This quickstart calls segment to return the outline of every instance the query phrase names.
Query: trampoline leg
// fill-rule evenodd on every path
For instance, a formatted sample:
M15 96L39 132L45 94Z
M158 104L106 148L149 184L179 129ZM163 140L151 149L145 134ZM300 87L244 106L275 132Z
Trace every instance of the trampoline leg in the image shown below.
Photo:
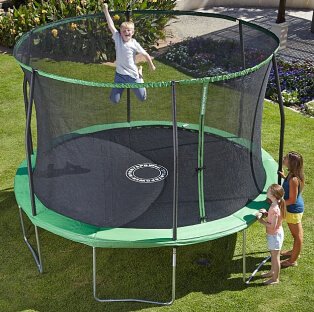
M243 239L242 250L243 268L243 282L247 281L246 280L246 229L244 229L242 233L243 233Z
M37 249L37 253L29 242L27 236L24 224L24 223L21 206L20 208L19 206L19 211L21 227L23 236L23 239L30 251L35 261L37 268L40 273L43 273L43 268L41 256L40 245L38 231L38 229L36 225L34 225L35 229L35 233Z
M96 271L96 249L97 248L93 247L93 295L96 301L101 302L138 302L151 304L160 305L170 305L174 302L175 298L175 294L176 286L175 282L176 276L176 248L173 248L172 261L172 296L171 301L167 302L163 302L153 301L141 299L128 298L114 299L106 299L100 298L97 296L97 292Z

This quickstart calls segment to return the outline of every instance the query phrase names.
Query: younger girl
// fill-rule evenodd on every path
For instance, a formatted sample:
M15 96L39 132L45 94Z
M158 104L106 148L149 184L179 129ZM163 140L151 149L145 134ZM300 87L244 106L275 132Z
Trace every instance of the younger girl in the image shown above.
M287 214L286 219L289 228L294 240L293 246L292 250L282 253L282 255L291 257L281 263L281 267L288 267L297 265L297 260L300 254L303 242L303 230L301 221L304 209L304 204L302 196L302 191L304 187L303 158L299 153L295 152L290 152L283 158L283 165L287 168L289 172L286 177L283 172L279 172L284 179L283 186L285 193L284 198L286 202L287 208Z
M258 221L266 227L267 239L268 247L270 251L271 255L271 267L270 271L262 275L264 277L268 277L271 278L263 283L266 285L270 285L279 283L280 263L280 251L283 243L284 235L282 224L282 221L285 216L286 208L285 202L283 198L284 194L284 189L280 185L276 184L272 184L268 189L267 194L267 198L271 201L271 205L267 213L266 209L261 209L256 216ZM266 221L262 218L267 216Z

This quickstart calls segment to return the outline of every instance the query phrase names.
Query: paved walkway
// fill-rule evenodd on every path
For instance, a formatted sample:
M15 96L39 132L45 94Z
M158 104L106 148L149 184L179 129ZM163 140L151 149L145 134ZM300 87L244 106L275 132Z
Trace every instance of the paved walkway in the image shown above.
M314 62L314 34L310 30L313 11L304 11L286 10L286 20L289 24L287 43L287 48L280 51L279 54L286 59L294 61L298 60L303 61L310 61ZM244 8L233 8L215 7L213 8L204 8L198 11L203 11L215 13L219 13L228 15L250 21L266 28L271 29L271 24L276 21L277 14L276 10L272 9Z

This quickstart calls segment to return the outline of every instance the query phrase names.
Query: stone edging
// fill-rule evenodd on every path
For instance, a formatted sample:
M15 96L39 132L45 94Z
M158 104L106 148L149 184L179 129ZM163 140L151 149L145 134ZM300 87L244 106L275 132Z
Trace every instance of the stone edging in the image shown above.
M298 110L291 107L285 106L283 107L287 109L288 109L296 113L303 115L305 117L310 118L314 118L314 116L312 116L303 112L303 111ZM278 103L271 100L265 98L264 101L265 101L272 104L276 105L280 105Z

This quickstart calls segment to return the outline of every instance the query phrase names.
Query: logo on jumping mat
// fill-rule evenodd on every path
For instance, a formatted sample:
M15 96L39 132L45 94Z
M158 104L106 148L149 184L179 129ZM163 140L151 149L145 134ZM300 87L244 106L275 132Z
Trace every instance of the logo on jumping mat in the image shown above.
M164 167L156 164L148 163L144 163L142 164L137 164L132 166L126 170L126 177L132 181L139 183L152 183L159 182L165 179L168 175L168 170Z

